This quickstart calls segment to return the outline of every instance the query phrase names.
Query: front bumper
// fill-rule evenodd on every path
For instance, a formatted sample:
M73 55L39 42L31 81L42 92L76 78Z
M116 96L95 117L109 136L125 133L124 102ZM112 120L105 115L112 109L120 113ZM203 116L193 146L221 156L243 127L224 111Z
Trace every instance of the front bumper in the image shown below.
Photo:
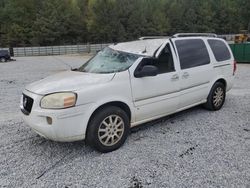
M53 110L47 109L42 109L39 104L41 99L43 96L35 94L26 90L22 93L32 98L34 101L31 112L28 114L22 113L25 123L31 127L35 132L44 137L51 140L63 142L67 142L81 140L85 139L86 130L88 122L89 116L87 112L92 104L81 105L70 108L64 109ZM23 105L21 100L20 108L23 109ZM49 117L53 122L47 121Z

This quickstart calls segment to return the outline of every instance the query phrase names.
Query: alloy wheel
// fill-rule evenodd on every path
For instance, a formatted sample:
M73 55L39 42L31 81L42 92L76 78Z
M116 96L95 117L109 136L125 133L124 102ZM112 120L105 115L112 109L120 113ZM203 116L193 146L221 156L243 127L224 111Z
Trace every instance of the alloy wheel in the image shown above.
M101 122L101 123L98 130L98 136L99 140L103 145L108 146L112 146L116 144L122 137L124 132L124 122L122 118L120 116L116 115L111 115L107 117Z
M213 103L215 107L219 107L223 102L224 98L224 91L221 87L217 87L214 93L213 98Z

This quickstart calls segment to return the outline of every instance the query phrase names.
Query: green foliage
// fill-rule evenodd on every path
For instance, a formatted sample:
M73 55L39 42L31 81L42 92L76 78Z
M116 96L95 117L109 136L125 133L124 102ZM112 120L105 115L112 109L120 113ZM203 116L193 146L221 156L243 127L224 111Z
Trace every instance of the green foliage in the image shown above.
M49 45L70 44L92 42L112 42L132 40L144 35L169 35L180 32L214 32L219 34L230 33L237 33L243 29L250 29L250 0L145 0L42 0L0 0L0 46L19 46L42 45Z
M86 32L85 24L85 20L83 18L81 14L80 8L78 6L77 1L63 0L53 0L55 1L48 0L44 0L41 5L43 7L37 12L36 19L32 27L32 34L31 43L35 45L37 44L46 45L73 43L85 39L84 32Z

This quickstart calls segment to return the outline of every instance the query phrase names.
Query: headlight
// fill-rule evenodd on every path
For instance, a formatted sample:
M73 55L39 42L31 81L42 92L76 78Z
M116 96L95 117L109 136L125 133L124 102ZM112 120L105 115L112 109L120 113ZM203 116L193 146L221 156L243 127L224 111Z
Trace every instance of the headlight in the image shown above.
M65 92L61 93L57 93L51 94L45 96L41 99L41 103L40 104L41 108L50 109L60 109L67 108L75 106L76 102L77 96L75 93L69 92Z

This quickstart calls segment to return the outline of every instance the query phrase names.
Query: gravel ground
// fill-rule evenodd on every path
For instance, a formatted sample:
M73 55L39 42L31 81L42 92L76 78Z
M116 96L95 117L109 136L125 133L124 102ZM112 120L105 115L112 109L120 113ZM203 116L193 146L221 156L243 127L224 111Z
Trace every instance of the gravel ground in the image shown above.
M123 147L111 153L102 154L95 151L83 142L65 143L58 143L44 139L35 134L22 120L19 108L19 102L21 93L26 84L63 70L69 69L69 65L77 67L88 58L79 56L54 56L52 57L33 57L17 58L17 61L4 64L0 64L0 162L0 187L139 187L243 187L250 187L250 64L244 64L238 65L238 72L234 87L228 94L224 108L217 112L210 112L198 107L149 123L134 129Z

